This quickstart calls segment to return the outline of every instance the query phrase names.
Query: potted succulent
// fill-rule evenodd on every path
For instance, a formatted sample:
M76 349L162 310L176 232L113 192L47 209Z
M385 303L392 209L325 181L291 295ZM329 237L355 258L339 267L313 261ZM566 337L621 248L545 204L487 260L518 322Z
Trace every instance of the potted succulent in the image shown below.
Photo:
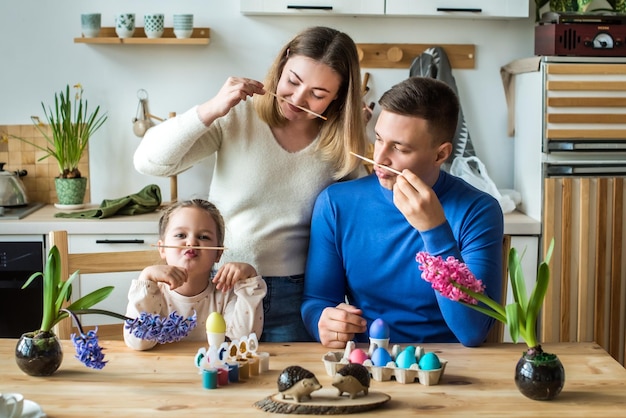
M527 347L516 367L515 381L520 392L531 399L540 400L549 400L559 394L564 384L564 369L556 354L544 352L537 338L537 319L543 303L550 279L549 261L553 250L554 240L552 240L544 260L538 267L537 279L529 297L527 294L525 281L518 252L515 248L511 248L508 255L509 281L515 301L504 306L484 294L484 285L471 272L466 265L453 257L444 260L440 257L434 257L425 252L417 253L416 260L422 273L422 278L431 284L433 288L445 296L493 318L508 326L512 340L516 343L521 336Z
M54 158L58 164L59 175L54 181L60 205L82 205L86 191L87 179L81 175L78 165L88 145L90 138L104 123L107 119L106 114L100 114L100 105L91 112L87 100L83 98L83 88L80 83L73 86L76 91L72 98L70 94L70 85L66 86L65 90L55 94L54 108L45 105L42 101L42 106L48 127L36 116L31 117L36 128L46 138L46 144L43 146L19 137L16 138L31 145L46 153L40 160L50 157Z
M186 319L174 312L166 318L144 312L138 318L134 319L109 311L91 307L105 299L113 290L113 286L107 286L94 291L65 306L70 300L72 284L79 274L76 270L66 281L62 278L60 256L58 247L54 246L49 250L43 271L32 274L22 288L29 286L36 278L43 279L43 308L42 321L39 329L24 333L17 342L15 353L18 366L26 373L33 376L47 376L53 374L61 364L63 355L60 343L52 328L67 317L73 317L79 332L71 335L77 358L88 367L101 370L105 365L103 350L99 345L97 329L84 332L77 314L101 314L124 320L126 329L137 337L162 343L175 342L187 336L197 323L196 314Z
M626 13L626 0L606 0L602 1L586 0L535 0L536 12L535 20L539 21L541 17L541 9L548 5L550 7L545 11L566 12L605 12L610 11L618 13Z

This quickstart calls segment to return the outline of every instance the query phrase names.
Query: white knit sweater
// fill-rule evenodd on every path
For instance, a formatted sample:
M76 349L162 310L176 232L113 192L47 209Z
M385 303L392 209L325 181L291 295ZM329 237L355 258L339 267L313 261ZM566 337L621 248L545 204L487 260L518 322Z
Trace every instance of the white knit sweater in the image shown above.
M216 152L216 162L208 198L219 208L226 221L225 253L220 263L232 261L250 263L263 276L284 276L304 273L309 237L310 220L314 202L319 192L332 182L332 163L320 160L314 151L318 139L300 152L288 152L279 145L268 126L259 119L252 105L252 98L234 107L227 115L207 127L199 120L195 107L148 130L134 156L135 167L141 173L166 177L178 173Z

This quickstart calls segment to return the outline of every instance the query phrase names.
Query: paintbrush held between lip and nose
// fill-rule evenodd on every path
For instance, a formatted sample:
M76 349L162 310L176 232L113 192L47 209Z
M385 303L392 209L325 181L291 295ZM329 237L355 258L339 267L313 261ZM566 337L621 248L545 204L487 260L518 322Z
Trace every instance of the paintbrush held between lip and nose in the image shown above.
M150 245L154 247L165 248L171 248L188 249L209 250L226 250L226 247L221 247L199 246L180 246L166 245L152 244Z
M397 175L403 174L399 171L387 166L380 164L376 163L375 161L365 157L357 154L353 152L350 152L350 154L370 163L376 166L378 166L391 172Z
M298 105L285 98L274 93L269 91L266 91L267 93L276 98L284 101L289 104L309 113L324 120L328 119L324 116L314 112L309 109L306 108Z

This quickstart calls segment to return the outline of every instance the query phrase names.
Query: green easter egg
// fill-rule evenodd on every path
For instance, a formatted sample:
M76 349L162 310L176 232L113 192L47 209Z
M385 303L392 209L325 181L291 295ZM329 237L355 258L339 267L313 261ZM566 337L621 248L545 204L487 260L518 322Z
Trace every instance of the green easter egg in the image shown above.
M435 353L430 352L424 354L420 359L418 363L420 369L425 370L435 370L441 368L441 364L439 359Z

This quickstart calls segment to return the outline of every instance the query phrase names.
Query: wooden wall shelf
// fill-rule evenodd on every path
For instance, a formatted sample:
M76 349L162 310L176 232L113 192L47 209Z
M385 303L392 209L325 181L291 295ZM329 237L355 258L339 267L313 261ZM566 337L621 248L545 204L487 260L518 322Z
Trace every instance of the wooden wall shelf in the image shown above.
M413 60L427 49L432 47L439 46L443 48L450 61L452 68L463 69L471 69L475 68L475 45L471 44L446 44L442 45L418 44L371 44L357 44L361 67L366 68L409 68Z
M143 28L137 27L132 38L119 38L116 33L114 27L102 27L99 36L91 38L81 37L74 38L74 43L99 44L129 44L152 45L208 45L210 41L210 28L194 28L190 38L176 38L173 32L173 28L165 28L161 38L147 38Z

